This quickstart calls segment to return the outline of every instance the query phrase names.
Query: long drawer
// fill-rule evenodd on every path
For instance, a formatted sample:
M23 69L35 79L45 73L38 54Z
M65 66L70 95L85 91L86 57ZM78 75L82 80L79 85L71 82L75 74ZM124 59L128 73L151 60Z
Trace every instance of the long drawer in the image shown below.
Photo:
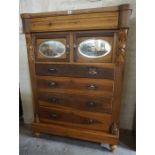
M66 89L66 92L69 88L70 89L74 91L76 90L85 91L88 93L93 93L100 92L100 93L105 91L108 92L113 92L113 87L114 83L113 80L108 80L100 79L96 80L96 79L83 78L79 78L63 77L43 76L38 76L37 79L37 84L39 88L55 90L56 89Z
M112 28L116 29L118 25L118 11L112 11L110 12L101 12L95 13L97 12L92 13L72 14L68 16L65 15L69 14L66 12L64 16L64 13L63 16L54 16L46 17L31 18L29 22L30 22L30 27L29 27L31 32L53 31L72 30L81 30L90 29L90 30L95 28L96 29L114 29Z
M93 96L95 97L90 96L78 95L68 94L60 93L56 93L38 92L38 98L40 107L41 106L54 107L63 108L67 108L71 110L77 110L86 111L90 112L104 114L102 113L107 113L111 114L112 110L112 100L111 98L99 97Z
M106 114L102 115L91 115L87 113L74 111L66 110L61 110L57 108L54 108L40 107L39 111L40 121L42 123L48 123L64 125L69 126L83 128L95 130L105 131L109 131L109 130L111 123L111 115Z
M47 75L52 76L50 75L56 76L79 77L97 78L112 79L113 81L114 77L114 67L106 67L99 65L84 65L66 64L36 64L35 66L36 70L36 74L39 75Z

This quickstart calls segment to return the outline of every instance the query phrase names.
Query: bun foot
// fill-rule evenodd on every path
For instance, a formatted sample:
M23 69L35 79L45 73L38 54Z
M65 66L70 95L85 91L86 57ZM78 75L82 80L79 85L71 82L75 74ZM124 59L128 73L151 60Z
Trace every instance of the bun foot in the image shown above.
M40 137L40 133L39 132L35 132L34 135L39 138Z
M115 152L114 151L117 147L117 145L109 145L111 152Z

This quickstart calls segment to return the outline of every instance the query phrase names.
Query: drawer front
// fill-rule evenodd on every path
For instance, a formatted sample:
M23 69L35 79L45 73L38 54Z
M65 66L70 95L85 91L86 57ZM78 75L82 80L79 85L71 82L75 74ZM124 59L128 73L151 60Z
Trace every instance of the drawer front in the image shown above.
M61 64L36 64L36 74L39 75L46 75L61 76L78 77L82 77L97 78L112 79L113 81L114 77L114 69L112 68L103 67L98 65L97 66L93 65L90 66L86 65L79 65Z
M54 93L40 92L38 93L39 105L50 107L68 108L69 109L85 111L96 113L107 113L111 114L112 112L112 100L111 98L97 97L93 97L81 95L62 94Z
M96 80L97 79L80 78L76 78L60 77L55 77L45 76L47 77L38 76L37 79L37 83L39 88L46 89L46 88L49 89L53 90L60 89L68 89L80 91L84 91L88 93L90 92L94 93L99 92L101 93L105 91L108 92L113 92L113 80L104 80L100 79Z
M104 29L116 29L118 25L118 11L114 11L110 12L92 13L91 14L87 13L77 14L73 14L65 16L58 16L39 18L34 18L30 19L30 31L33 32L53 31L76 30L81 30Z
M101 116L99 115L91 115L91 116L86 113L74 111L71 112L67 110L62 110L54 108L50 108L40 107L39 115L40 119L41 122L46 123L52 123L64 125L75 127L77 127L89 129L105 131L109 131L109 129L111 122L111 115L107 115L107 114Z

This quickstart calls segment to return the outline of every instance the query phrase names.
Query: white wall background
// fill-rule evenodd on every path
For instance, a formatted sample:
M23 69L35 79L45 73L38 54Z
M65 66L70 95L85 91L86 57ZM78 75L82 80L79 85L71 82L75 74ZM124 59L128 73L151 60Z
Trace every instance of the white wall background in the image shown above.
M20 0L20 13L46 12L51 11L69 10L78 9L93 8L118 5L124 3L130 3L132 7L133 11L130 22L129 39L128 37L127 48L126 56L125 73L123 90L121 111L120 122L121 128L128 129L132 129L133 125L133 121L135 113L136 90L135 86L136 70L135 72L136 48L136 34L135 30L136 20L136 14L135 10L136 8L136 4L135 0ZM19 75L20 85L21 95L23 107L23 113L25 123L31 123L33 119L32 98L30 82L28 63L26 46L24 34L22 33L22 29L21 18L20 21L20 38L19 36L20 41L19 62L20 67L19 68Z

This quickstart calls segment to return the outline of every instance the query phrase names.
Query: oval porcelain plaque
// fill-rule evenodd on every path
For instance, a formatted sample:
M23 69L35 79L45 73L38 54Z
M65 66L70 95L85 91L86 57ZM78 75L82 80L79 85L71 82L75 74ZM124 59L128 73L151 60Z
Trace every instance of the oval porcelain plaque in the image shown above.
M108 54L111 50L111 46L107 41L99 39L90 39L86 40L80 43L78 49L79 53L84 56L88 58L97 58L102 57Z
M65 45L62 43L58 41L50 40L42 42L39 46L39 52L44 56L50 58L57 58L62 56L65 52Z

